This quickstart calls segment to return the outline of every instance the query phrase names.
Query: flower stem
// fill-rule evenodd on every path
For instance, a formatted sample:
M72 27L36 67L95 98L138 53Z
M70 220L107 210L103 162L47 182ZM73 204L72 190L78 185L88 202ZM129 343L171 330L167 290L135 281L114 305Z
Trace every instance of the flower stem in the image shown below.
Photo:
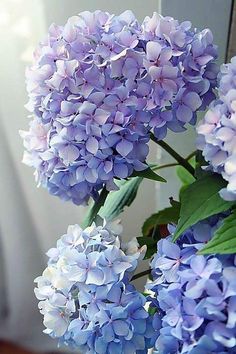
M152 170L154 171L166 168L172 167L179 166L179 163L167 163L169 164L165 164L158 166L153 167Z
M147 275L150 275L151 273L151 269L147 269L149 270L146 270L142 272L135 274L131 279L131 281L133 281Z
M161 140L160 141L155 137L153 133L152 132L150 136L153 141L160 146L166 151L181 165L192 175L194 176L195 175L195 171L193 167L189 164L187 160L180 155L170 146L165 142Z
M101 192L97 201L95 202L94 203L92 207L89 211L85 218L83 223L83 227L85 228L91 225L95 219L100 209L104 204L109 193L109 190L108 192L105 186L104 186Z
M188 161L189 160L194 156L197 154L197 150L194 151L188 155L188 156L184 159Z

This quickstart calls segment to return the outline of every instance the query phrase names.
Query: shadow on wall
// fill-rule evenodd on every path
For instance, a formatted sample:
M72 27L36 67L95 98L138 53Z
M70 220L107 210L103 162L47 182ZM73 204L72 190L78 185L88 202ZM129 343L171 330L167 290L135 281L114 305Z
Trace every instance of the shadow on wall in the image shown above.
M21 348L18 346L8 342L4 341L0 341L0 353L3 354L39 354L38 352L34 352ZM44 354L58 354L58 352L48 352ZM64 353L59 352L62 354Z

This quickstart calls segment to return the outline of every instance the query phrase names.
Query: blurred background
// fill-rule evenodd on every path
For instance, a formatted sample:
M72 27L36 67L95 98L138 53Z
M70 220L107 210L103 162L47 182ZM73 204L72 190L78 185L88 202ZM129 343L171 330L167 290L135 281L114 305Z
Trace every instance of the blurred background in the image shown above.
M227 56L235 55L235 41L236 37L235 2L231 0L127 0L123 1L109 0L0 0L0 151L0 299L0 338L36 352L49 352L55 350L55 343L42 333L42 319L37 310L37 302L33 293L33 279L41 273L46 264L45 253L66 230L69 224L80 223L85 213L85 209L60 200L49 195L46 190L36 187L32 170L21 163L23 151L22 142L18 133L18 129L26 129L28 125L27 112L23 106L27 101L24 75L26 66L31 62L33 49L45 35L51 22L63 25L69 17L85 10L93 11L99 9L118 14L127 9L132 10L141 22L146 15L151 15L154 11L174 17L180 21L189 19L198 28L210 28L214 34L215 42L219 47L219 63L224 62ZM141 226L146 217L161 207L166 206L170 196L177 198L176 192L178 184L174 170L169 169L161 174L170 181L165 185L155 185L151 182L144 182L133 205L122 217L126 238L140 235ZM168 135L168 142L184 155L188 155L194 148L194 132L190 129L183 137ZM163 164L172 160L152 146L150 161L160 160ZM25 354L17 349L1 342L0 347L0 354Z

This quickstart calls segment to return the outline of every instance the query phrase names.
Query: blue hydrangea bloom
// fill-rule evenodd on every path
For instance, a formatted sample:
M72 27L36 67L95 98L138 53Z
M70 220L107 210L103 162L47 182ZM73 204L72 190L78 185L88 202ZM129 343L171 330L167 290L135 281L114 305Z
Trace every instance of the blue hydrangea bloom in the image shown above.
M214 171L221 174L228 183L226 188L222 189L220 192L221 196L226 200L236 200L236 116L236 57L234 57L229 64L224 64L221 68L221 72L219 78L219 99L213 102L212 103L204 118L200 123L197 129L198 133L197 146L201 150L206 161L209 162L210 168Z
M120 225L115 223L105 223L102 227L94 225L83 230L77 225L69 226L67 233L61 237L57 243L57 247L48 251L49 258L48 265L42 276L36 279L37 287L34 292L39 300L39 308L44 317L45 332L54 338L57 338L60 344L67 345L78 350L82 353L115 354L124 354L147 353L148 348L152 346L153 329L151 319L144 307L146 301L145 297L132 286L129 281L137 266L138 262L145 254L145 248L140 249L136 238L127 243L122 243L119 236L120 232Z
M159 354L185 354L236 353L236 255L211 255L205 256L197 254L211 238L216 230L222 222L224 216L215 216L197 224L186 231L176 243L172 242L171 236L159 241L157 246L158 250L151 264L153 281L147 284L147 288L152 291L151 300L151 306L157 311L152 322L157 334L155 348Z
M213 89L216 83L217 68L213 61L217 55L210 30L199 31L192 29L190 21L181 23L169 17L163 17L155 13L139 24L132 12L128 11L116 16L100 11L91 12L86 11L69 19L65 26L51 25L47 38L38 47L32 67L27 70L27 87L29 98L27 106L33 118L30 124L29 131L21 133L24 140L25 150L24 162L35 168L37 182L48 189L50 193L78 204L85 204L91 196L96 200L99 191L104 185L109 190L116 189L114 178L128 178L134 171L139 171L148 167L145 163L148 152L149 133L152 128L158 140L164 138L168 128L174 131L183 131L186 123L195 124L197 110L203 109L213 98Z
M218 88L220 96L224 96L232 89L236 89L236 57L233 57L230 63L224 64L221 67L221 69L219 75L219 88Z

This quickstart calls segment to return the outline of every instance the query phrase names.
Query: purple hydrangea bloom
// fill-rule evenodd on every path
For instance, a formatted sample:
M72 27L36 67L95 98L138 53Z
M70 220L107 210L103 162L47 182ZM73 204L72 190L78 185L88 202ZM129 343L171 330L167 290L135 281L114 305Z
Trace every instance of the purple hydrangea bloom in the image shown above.
M153 279L146 287L152 291L151 300L151 307L157 310L153 319L153 325L157 335L155 347L159 354L185 354L236 353L236 259L235 255L210 255L206 256L198 255L197 251L203 248L206 242L210 240L216 230L222 222L224 215L219 215L200 222L186 231L179 239L177 243L173 243L170 236L159 241L157 246L158 250L151 263Z
M224 179L228 182L227 187L220 191L221 196L226 200L236 200L236 135L236 57L234 57L229 64L222 65L218 90L220 98L212 103L204 118L200 123L197 129L198 133L197 145L199 149L203 151L203 155L206 161L209 162L210 168L217 173L221 173Z
M236 57L233 57L230 63L224 64L221 67L220 73L219 75L220 79L219 86L219 92L220 96L224 96L232 89L236 89Z
M116 189L114 179L129 177L134 171L140 171L147 167L145 162L148 152L149 133L152 128L158 139L164 139L168 128L174 131L183 131L186 123L195 124L197 110L203 109L212 98L217 71L214 61L217 55L210 30L199 31L192 29L189 22L180 23L172 18L164 17L154 13L152 18L147 17L141 26L129 10L116 17L100 10L93 13L87 11L69 19L65 26L52 25L45 41L40 44L35 54L34 64L27 71L27 87L29 98L27 106L33 118L28 132L22 132L26 150L24 162L35 168L37 181L55 195L78 204L85 204L90 197L97 198L99 190L104 186L109 190Z
M151 95L147 95L148 101L145 109L151 113L151 120L157 116L159 117L157 124L152 124L154 127L154 133L162 138L166 135L166 128L176 131L183 130L185 124L190 123L195 124L196 115L196 111L204 108L207 102L211 101L214 96L212 90L215 86L218 69L214 62L217 56L216 46L214 46L212 34L210 30L204 30L200 32L195 29L191 29L191 23L188 21L181 23L170 17L163 17L155 12L152 17L146 17L142 25L144 40L147 41L146 48L146 56L144 64L148 74L146 81L150 80L151 84ZM161 126L160 120L165 123ZM169 116L162 115L167 112Z
M78 350L82 353L90 353L107 354L111 353L122 354L147 353L148 348L152 345L151 339L153 334L152 323L144 307L146 302L145 297L132 286L129 281L137 266L138 262L145 255L145 247L140 249L136 238L126 243L121 243L119 235L121 231L120 225L116 223L106 223L102 226L93 225L83 230L77 225L69 226L67 233L61 237L57 243L57 247L48 251L49 258L48 265L42 276L36 279L37 287L34 292L39 300L39 308L44 317L45 333L59 340L59 343L67 345Z

